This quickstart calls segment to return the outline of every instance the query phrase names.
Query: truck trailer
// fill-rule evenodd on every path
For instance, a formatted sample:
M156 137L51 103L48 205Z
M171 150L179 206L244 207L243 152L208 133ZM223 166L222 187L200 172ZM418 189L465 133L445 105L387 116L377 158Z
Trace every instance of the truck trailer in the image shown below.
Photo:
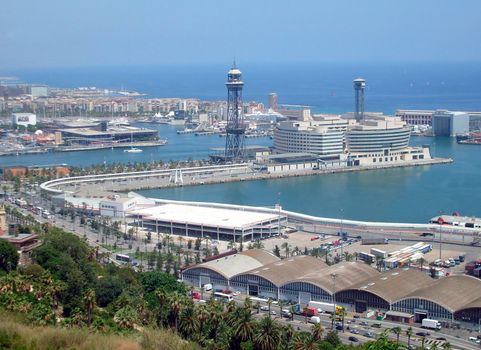
M425 319L422 320L422 326L423 328L432 329L441 329L441 323L437 320L425 318Z

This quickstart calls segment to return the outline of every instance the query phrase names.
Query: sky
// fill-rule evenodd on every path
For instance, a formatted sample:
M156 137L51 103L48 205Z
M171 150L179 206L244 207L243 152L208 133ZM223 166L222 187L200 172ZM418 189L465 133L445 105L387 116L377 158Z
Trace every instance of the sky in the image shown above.
M16 0L2 2L0 9L0 68L17 68L140 65L200 64L232 61L235 56L238 61L253 63L351 62L430 61L481 61L481 0L337 0L333 1L311 0L156 0Z

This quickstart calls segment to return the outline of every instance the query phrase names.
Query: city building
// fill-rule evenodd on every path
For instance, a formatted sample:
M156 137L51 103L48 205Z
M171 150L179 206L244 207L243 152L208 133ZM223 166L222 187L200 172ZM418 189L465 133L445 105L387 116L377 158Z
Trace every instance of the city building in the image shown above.
M470 115L465 112L454 112L446 110L437 110L433 113L432 120L432 130L433 136L445 136L454 137L457 135L468 133L470 130Z
M113 195L101 201L99 205L100 211L100 215L103 216L122 218L129 214L129 212L135 209L138 203L138 197L121 197L118 195Z
M28 86L27 87L27 94L29 94L33 97L35 98L40 97L47 97L48 95L48 86L44 85L30 85Z
M8 227L6 219L6 214L5 207L2 205L0 205L0 236L6 234L8 230Z
M276 111L278 108L278 97L277 93L270 93L268 96L268 106L270 110Z
M250 241L267 237L279 234L280 230L280 226L285 226L287 219L285 216L266 213L228 209L213 208L205 206L173 204L164 204L156 206L132 211L131 215L141 222L142 227L157 233L164 233L182 235L189 237L199 237L203 238L207 236L213 239L240 242Z
M87 145L92 143L105 142L110 142L114 141L121 142L142 141L155 140L159 139L159 134L157 130L144 128L128 127L123 127L119 126L117 127L112 127L105 130L98 130L90 128L76 128L60 129L62 136L62 140L65 142L70 142Z
M433 110L397 110L394 116L398 117L408 125L414 126L417 125L427 125L432 126L432 116L434 112Z
M338 155L343 153L344 143L344 136L350 121L335 117L326 117L321 120L311 121L288 121L280 122L274 131L274 148L277 153L309 153L321 155Z
M393 117L385 117L380 119L363 120L362 124L357 124L349 128L346 137L346 147L349 153L366 152L377 152L386 150L400 150L408 147L411 131L399 118Z
M20 126L27 127L31 124L33 126L37 124L36 115L32 113L13 113L12 116L12 124L15 126Z

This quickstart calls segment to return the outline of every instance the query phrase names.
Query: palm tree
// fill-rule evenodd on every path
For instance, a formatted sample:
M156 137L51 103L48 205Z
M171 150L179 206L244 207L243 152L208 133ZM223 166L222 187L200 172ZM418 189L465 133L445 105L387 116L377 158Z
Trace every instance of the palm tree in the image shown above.
M411 326L406 330L406 334L408 341L408 348L411 344L410 341L413 334L413 329Z
M282 243L281 248L283 248L285 251L285 257L287 258L289 257L290 247L288 243L287 242L283 242L285 243Z
M175 330L178 331L178 322L179 314L182 308L182 302L179 295L178 294L174 294L169 298L170 304L170 309L172 316L174 320Z
M252 307L252 299L251 301L250 297L246 297L244 301L244 308L248 310L250 310Z
M321 340L323 335L324 329L320 323L316 323L318 324L314 324L311 328L313 338L317 341Z
M452 348L451 344L448 342L444 342L442 346L443 350L451 350Z
M331 329L334 329L334 323L336 319L336 312L332 312L334 313L331 313L329 317L331 321Z
M290 324L288 324L288 325L284 327L283 331L285 343L286 347L284 348L287 350L289 347L292 339L295 333L293 326Z
M207 320L209 320L210 316L209 312L207 309L206 305L199 305L196 309L197 315L196 313L200 326L200 333L203 334L204 325Z
M259 315L260 309L261 306L259 301L257 301L255 306L257 311L257 315L258 313Z
M196 336L200 328L200 323L198 319L195 314L194 307L186 307L181 313L179 319L179 329L183 336L191 339Z
M400 336L402 330L401 327L398 326L391 328L391 332L395 334L396 336L396 340L397 344L399 344L399 340Z
M93 310L94 310L96 304L95 303L96 296L95 295L95 291L91 288L86 291L83 299L84 299L86 313L87 319L87 325L90 326L92 321Z
M421 271L423 271L423 267L426 262L426 258L425 260L422 256L419 260L420 266Z
M271 311L272 299L270 298L269 297L267 301L269 315L268 315L270 319L271 315Z
M240 342L246 341L252 339L255 331L255 323L252 319L251 313L245 310L241 310L236 321L235 322L232 327L233 335Z
M256 349L265 350L271 350L276 349L282 338L282 335L280 330L278 324L269 317L265 317L258 323L258 330L254 338L254 342L256 346Z
M292 345L292 349L295 350L316 350L318 349L318 345L316 340L311 336L311 334L305 332L301 332L296 334L293 339Z

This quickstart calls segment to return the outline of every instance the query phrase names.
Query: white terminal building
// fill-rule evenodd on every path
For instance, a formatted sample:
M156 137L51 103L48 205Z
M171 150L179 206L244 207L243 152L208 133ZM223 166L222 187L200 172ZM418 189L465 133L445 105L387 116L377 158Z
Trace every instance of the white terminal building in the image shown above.
M409 147L411 128L398 117L386 116L380 113L365 113L365 119L359 122L355 121L350 114L343 116L315 116L316 120L306 121L290 121L280 122L274 133L274 148L277 153L292 153L296 154L305 153L316 156L320 159L332 159L336 157L341 161L348 161L352 165L375 165L381 163L393 163L405 161L415 161L431 158L428 147Z
M209 237L218 240L231 240L236 242L256 240L279 234L281 226L285 226L287 222L287 218L283 215L233 209L215 208L204 206L200 206L177 204L173 204L169 203L132 211L130 214L141 222L142 227L152 232L168 234L181 235L188 237L201 238Z

